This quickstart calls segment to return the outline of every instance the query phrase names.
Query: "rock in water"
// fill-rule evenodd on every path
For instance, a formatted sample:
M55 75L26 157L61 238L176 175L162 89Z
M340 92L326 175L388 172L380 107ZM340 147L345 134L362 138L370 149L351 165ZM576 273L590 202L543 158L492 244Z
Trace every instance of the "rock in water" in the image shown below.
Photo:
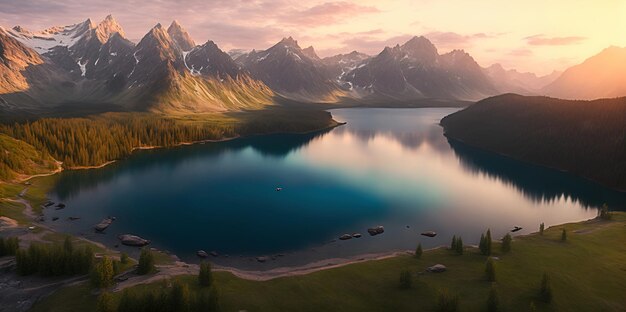
M105 230L112 224L113 220L114 219L109 218L105 218L107 219L104 219L98 224L94 226L95 231L100 232L104 231Z
M425 231L427 232L422 232L421 235L424 236L430 237L434 237L438 234L436 232L432 231Z
M124 235L119 235L118 238L121 242L124 245L138 247L142 247L147 245L151 242L150 241L142 238L141 237L129 234L122 234Z
M348 234L345 234L343 235L338 239L343 240L348 240L352 238L352 235Z
M268 259L269 258L263 256L261 257L257 257L256 260L261 263L263 263L267 261Z
M197 250L197 256L202 258L206 258L208 257L208 253L203 250L199 250L198 252Z
M379 226L372 228L370 228L367 230L370 235L373 236L378 235L384 233L384 227L379 225Z
M437 273L445 272L447 269L447 267L445 265L441 264L437 264L427 268L427 270L428 272Z
M353 233L352 236L354 238L360 238L362 235L359 233Z

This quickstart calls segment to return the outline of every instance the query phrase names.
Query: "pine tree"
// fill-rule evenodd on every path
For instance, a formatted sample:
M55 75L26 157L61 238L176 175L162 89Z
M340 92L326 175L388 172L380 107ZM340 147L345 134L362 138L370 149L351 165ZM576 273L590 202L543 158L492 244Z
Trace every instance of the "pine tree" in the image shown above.
M411 288L412 284L412 281L410 271L406 270L402 270L400 274L399 285L400 289L407 289Z
M221 311L220 301L219 298L219 294L216 287L213 284L209 290L209 298L208 311L214 312L218 312Z
M155 270L154 257L152 253L148 248L144 247L141 251L138 263L137 272L137 274L142 275L144 275L152 272Z
M200 265L199 277L198 275L200 285L204 287L210 287L212 283L213 279L212 277L211 266L209 262L208 262L203 261Z
M543 222L540 224L540 235L543 235L545 226Z
M485 255L490 256L492 253L492 239L490 229L488 229L485 236L485 248L486 252Z
M120 263L123 264L128 264L129 260L128 254L124 253L122 253L120 257Z
M456 253L460 255L462 255L464 250L464 246L463 243L462 238L463 237L459 236L456 242L455 249Z
M496 288L492 285L490 290L489 295L487 302L487 311L490 312L496 312L500 311L499 300Z
M552 291L549 274L545 273L544 273L541 281L539 295L540 300L547 303L551 302L552 298Z
M137 300L136 296L128 289L124 289L121 296L118 306L117 311L120 312L134 312L135 306L134 304Z
M454 251L455 249L456 251L457 239L456 235L453 235L451 243L450 249Z
M565 242L567 239L567 233L565 229L562 229L561 240L563 242Z
M437 312L454 312L458 311L458 296L451 295L447 289L443 289L438 292L437 303Z
M183 284L179 282L174 284L172 288L170 297L171 299L171 303L172 311L183 312L188 312L190 309L190 296L189 289L186 284Z
M96 309L97 312L114 312L116 311L111 294L108 292L102 292L98 298Z
M114 270L112 261L108 256L104 256L100 262L96 264L92 273L92 283L94 287L101 288L105 288L111 286L113 283Z
M611 220L612 216L610 212L609 213L608 205L605 203L598 211L598 218L600 218L602 220Z
M481 235L479 243L479 249L482 255L486 254L485 240L485 236L484 233L481 233Z
M421 258L423 252L421 244L422 243L418 243L417 247L415 251L415 258Z
M71 254L73 251L74 250L72 240L71 242L71 238L69 235L65 237L64 242L64 251L69 254Z
M501 248L503 253L509 253L511 249L512 239L511 235L508 232L504 237L502 241L502 244Z
M487 280L491 282L495 282L496 280L496 270L494 260L491 258L489 258L486 263L485 272Z

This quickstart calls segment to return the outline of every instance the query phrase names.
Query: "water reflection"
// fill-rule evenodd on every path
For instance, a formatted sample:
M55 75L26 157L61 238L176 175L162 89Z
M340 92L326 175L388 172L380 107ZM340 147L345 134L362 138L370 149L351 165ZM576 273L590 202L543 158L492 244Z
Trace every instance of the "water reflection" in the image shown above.
M52 191L62 200L66 200L79 193L83 190L97 188L100 184L104 184L121 174L132 175L139 172L147 171L153 168L168 168L173 171L182 164L205 158L215 158L228 153L236 152L243 149L250 148L266 157L272 157L281 158L292 152L304 147L333 129L329 129L305 134L286 134L249 137L217 143L198 144L177 148L136 151L129 159L123 160L99 169L63 172Z
M490 227L494 235L503 235L514 225L525 227L519 234L531 232L543 221L548 225L585 219L596 215L591 207L603 202L616 205L626 202L622 196L582 180L543 168L533 167L448 142L439 124L440 118L457 110L438 108L434 109L344 109L332 111L334 117L348 124L329 131L302 135L270 135L164 150L142 151L128 159L98 170L63 172L50 196L54 201L65 201L68 207L62 210L46 210L46 218L59 217L51 226L114 246L117 234L132 233L151 239L156 247L173 251L185 260L195 260L194 252L199 249L252 256L285 253L292 254L263 267L299 264L321 259L413 248L419 239L426 248L447 243L452 235L461 235L469 243L476 243L481 232ZM358 240L330 242L345 233L366 233L367 228L378 224L385 225L385 234L373 238L366 235ZM117 220L104 235L93 234L92 226L108 215L116 216ZM249 266L257 263L246 258L223 257L214 261L239 261L238 266ZM436 230L440 235L425 241L418 233L425 230ZM67 221L68 216L82 217L74 221ZM279 186L285 188L279 192L274 189Z
M450 138L448 142L465 170L476 175L486 175L497 179L513 186L526 197L537 203L550 203L563 198L569 198L585 207L599 207L606 203L613 210L626 210L626 194L605 188L596 183L587 180L567 173L517 161L511 158L471 147Z

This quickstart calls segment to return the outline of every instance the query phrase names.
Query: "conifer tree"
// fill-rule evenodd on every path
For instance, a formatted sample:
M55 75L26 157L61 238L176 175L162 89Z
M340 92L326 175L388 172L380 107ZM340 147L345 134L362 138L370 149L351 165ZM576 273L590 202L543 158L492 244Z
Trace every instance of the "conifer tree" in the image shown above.
M491 282L495 282L496 280L496 269L494 261L492 258L488 258L487 262L486 263L485 272L487 280Z
M509 253L511 249L512 239L511 235L508 232L504 237L502 241L502 244L501 248L503 253Z
M421 258L423 252L421 244L422 243L418 243L417 247L415 251L415 258Z

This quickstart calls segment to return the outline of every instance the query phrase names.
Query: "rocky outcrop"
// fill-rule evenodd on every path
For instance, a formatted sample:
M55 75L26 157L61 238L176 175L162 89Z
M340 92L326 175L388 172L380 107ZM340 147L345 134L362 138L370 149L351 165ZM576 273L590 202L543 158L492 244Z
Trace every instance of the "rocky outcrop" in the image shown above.
M113 221L113 219L109 218L105 218L107 219L104 219L98 224L94 226L94 230L98 232L102 232L108 228L112 223Z
M370 228L367 230L370 235L373 236L375 236L384 233L384 227L379 225L379 226L371 228Z
M147 245L150 244L150 241L142 238L138 236L129 234L122 234L124 235L119 235L118 238L121 242L123 245L137 247L142 247Z
M427 270L428 272L437 273L445 272L447 269L447 267L445 265L441 264L437 264L427 268Z

